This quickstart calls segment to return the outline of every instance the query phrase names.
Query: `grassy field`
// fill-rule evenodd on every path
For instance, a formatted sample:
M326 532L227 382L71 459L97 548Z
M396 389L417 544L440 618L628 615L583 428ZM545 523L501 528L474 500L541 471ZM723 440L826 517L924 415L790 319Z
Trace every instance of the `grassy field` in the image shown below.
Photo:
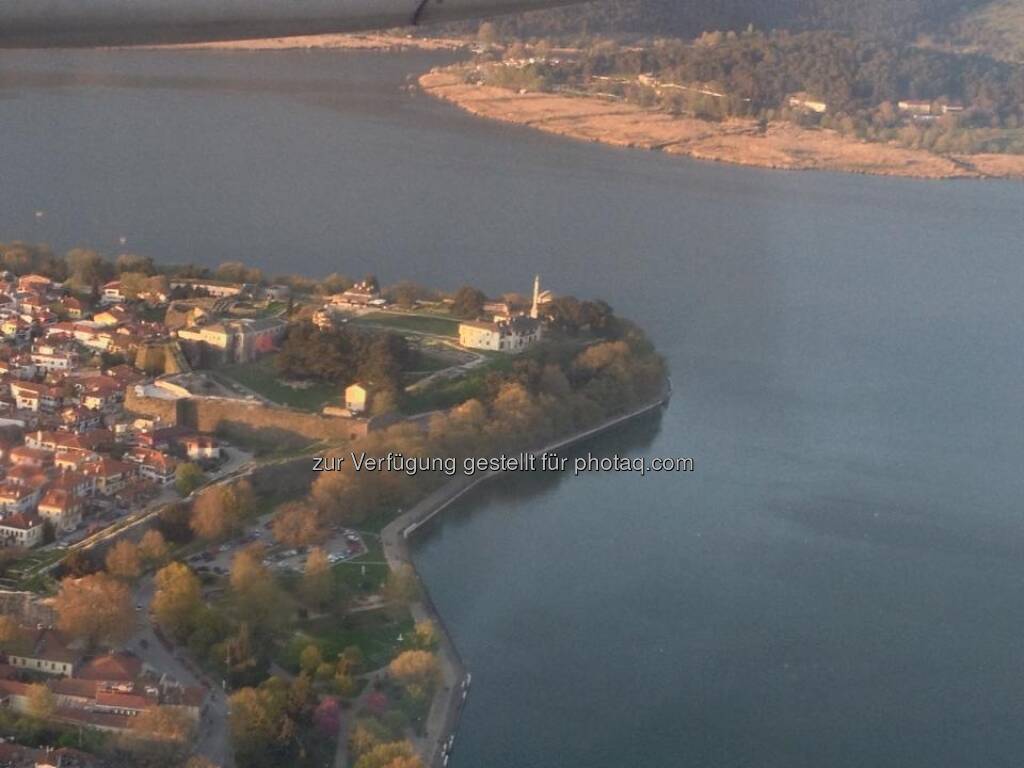
M460 378L438 382L407 397L403 410L407 413L411 414L452 407L468 399L480 397L483 393L487 377L491 372L511 370L514 358L494 352L492 358L488 363L477 368Z
M356 321L360 324L377 326L398 331L405 331L454 338L458 337L459 320L438 316L432 316L381 312L361 317Z
M299 669L299 656L304 648L311 644L317 646L323 658L333 660L347 647L356 646L363 652L367 669L375 669L388 663L403 645L397 638L407 638L411 635L414 625L411 615L406 611L397 616L384 609L357 613L343 617L327 616L300 622L291 638L280 651L277 660L284 668L294 671Z
M372 594L378 591L386 579L388 571L379 536L364 535L364 541L367 547L367 552L359 557L348 561L342 561L334 566L333 570L337 584L356 597Z
M341 387L312 381L308 387L301 389L289 387L282 382L274 366L274 355L269 355L253 363L232 365L217 369L216 373L224 377L235 381L278 404L313 412L318 412L328 403L341 400Z

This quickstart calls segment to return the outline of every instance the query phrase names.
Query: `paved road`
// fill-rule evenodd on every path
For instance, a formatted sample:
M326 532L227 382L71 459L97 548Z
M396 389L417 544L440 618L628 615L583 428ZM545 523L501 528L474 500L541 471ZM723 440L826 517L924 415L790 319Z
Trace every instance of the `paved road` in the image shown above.
M184 685L201 686L204 682L183 661L180 653L169 650L160 640L154 631L149 611L154 591L153 578L147 575L135 590L135 602L143 609L139 611L140 628L127 644L143 661L161 672L166 673ZM201 720L195 744L195 753L203 756L222 768L231 768L234 764L228 724L228 704L226 694L215 684L210 686L207 705Z

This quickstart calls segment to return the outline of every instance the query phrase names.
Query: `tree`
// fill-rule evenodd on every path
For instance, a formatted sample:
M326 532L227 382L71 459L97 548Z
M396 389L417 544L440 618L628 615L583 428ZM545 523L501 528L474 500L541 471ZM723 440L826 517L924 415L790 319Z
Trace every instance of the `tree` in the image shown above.
M147 738L164 741L174 741L182 743L190 739L193 731L192 721L186 713L179 708L166 706L158 706L145 710L134 719L133 724L134 729Z
M327 555L322 548L317 547L310 550L306 560L305 569L300 588L302 598L307 604L321 608L330 601L334 593L335 581Z
M128 539L121 539L108 551L105 561L107 573L128 583L134 582L142 572L142 562L138 547Z
M129 589L122 583L102 572L77 579L64 579L53 604L58 614L58 627L71 637L82 640L90 647L100 643L115 644L123 640L131 634L135 626L135 618Z
M190 462L185 462L178 465L175 471L175 488L182 497L187 497L197 488L201 485L205 478L203 471L197 464Z
M0 616L0 645L9 644L18 638L19 634L19 626L17 621L11 616L5 614Z
M295 745L297 726L293 714L289 709L289 694L282 681L274 678L255 688L241 688L230 697L230 731L239 764L260 768L294 764L291 758Z
M238 551L232 560L229 581L241 611L255 628L272 631L279 626L283 618L282 596L272 574L262 563L263 549L257 544Z
M92 250L76 248L69 251L65 258L69 275L69 282L72 289L82 293L87 292L104 279L107 265L99 254Z
M441 669L437 657L431 652L420 650L410 650L403 652L390 662L388 669L391 677L401 684L407 687L417 686L429 692L441 682Z
M381 744L377 745L361 756L355 764L355 768L423 768L423 763L416 753L415 749L411 743L406 741Z
M166 566L156 573L154 579L156 590L152 603L152 609L159 624L178 638L184 638L191 629L198 611L202 607L201 588L199 580L191 570L183 564L175 562Z
M126 253L120 255L116 258L115 265L116 271L120 274L133 272L148 275L152 275L157 271L152 257Z
M322 532L318 517L318 512L316 508L304 502L292 502L282 506L275 516L272 525L272 533L277 541L289 547L297 548L308 546L322 538Z
M322 662L322 657L319 649L316 645L310 644L305 647L301 653L299 661L301 670L306 673L313 676Z
M97 571L98 567L96 563L93 559L90 552L80 549L76 550L71 550L65 557L62 562L63 572L75 577L80 577L88 575Z
M416 623L414 631L413 641L416 647L423 650L429 650L435 648L438 642L438 635L437 630L433 622L427 618Z
M158 529L150 529L143 536L139 544L139 552L148 565L154 566L163 564L169 556L169 548L163 535Z
M324 697L319 703L313 713L313 722L322 737L333 740L337 736L341 721L341 713L338 700L334 697Z
M122 294L129 300L135 300L148 289L149 279L145 273L137 272L125 272L120 275L121 289Z
M478 289L468 286L464 286L454 293L451 309L451 314L457 317L469 319L474 319L481 316L486 299L486 295Z
M251 513L255 504L255 497L249 480L242 480L231 484L214 486L203 491L195 501L190 521L190 526L197 536L209 541L221 540L237 532L244 517Z
M161 510L157 519L156 527L165 539L176 544L183 544L192 540L194 533L191 526L191 519L192 513L188 504L184 503L177 503L168 505Z
M56 698L52 691L44 684L31 684L26 693L26 702L27 712L30 716L40 720L49 720L53 715L57 706Z

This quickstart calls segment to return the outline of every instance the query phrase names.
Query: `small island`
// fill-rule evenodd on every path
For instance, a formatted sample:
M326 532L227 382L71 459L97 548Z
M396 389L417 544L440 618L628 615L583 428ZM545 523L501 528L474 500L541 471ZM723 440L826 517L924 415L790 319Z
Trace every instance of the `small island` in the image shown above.
M165 266L128 253L112 260L81 248L59 257L44 246L0 244L0 367L4 480L0 481L0 690L4 756L27 760L60 748L81 765L210 766L432 766L444 764L472 680L412 564L407 541L423 524L474 487L507 471L522 471L574 443L661 407L669 397L666 367L641 330L604 303L547 291L538 275L497 298L469 285L450 293L404 281L385 286L376 278L268 276L243 264Z

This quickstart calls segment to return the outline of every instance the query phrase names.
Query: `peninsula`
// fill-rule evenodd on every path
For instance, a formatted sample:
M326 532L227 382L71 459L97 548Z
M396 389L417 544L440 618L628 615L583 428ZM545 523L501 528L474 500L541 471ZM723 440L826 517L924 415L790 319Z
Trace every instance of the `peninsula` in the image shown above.
M4 747L20 760L76 739L85 765L228 766L402 765L411 768L444 765L471 678L415 570L405 542L427 521L472 488L505 472L550 471L549 454L661 407L668 398L667 371L643 332L602 302L553 294L534 279L531 291L490 297L471 285L447 293L404 281L385 287L375 278L281 276L271 280L245 264L165 266L132 254L110 260L82 248L59 257L44 246L0 244L2 399L3 481L0 485L0 692L7 702L0 727L18 741Z
M418 78L423 91L477 116L523 126L574 139L627 148L653 150L694 159L781 170L826 170L874 175L934 179L1024 178L1024 155L990 153L945 155L890 143L870 142L842 135L833 129L805 128L791 122L772 121L765 124L753 119L736 117L714 122L670 113L655 107L643 107L614 96L585 93L548 92L504 87L473 80L471 64L434 69Z

